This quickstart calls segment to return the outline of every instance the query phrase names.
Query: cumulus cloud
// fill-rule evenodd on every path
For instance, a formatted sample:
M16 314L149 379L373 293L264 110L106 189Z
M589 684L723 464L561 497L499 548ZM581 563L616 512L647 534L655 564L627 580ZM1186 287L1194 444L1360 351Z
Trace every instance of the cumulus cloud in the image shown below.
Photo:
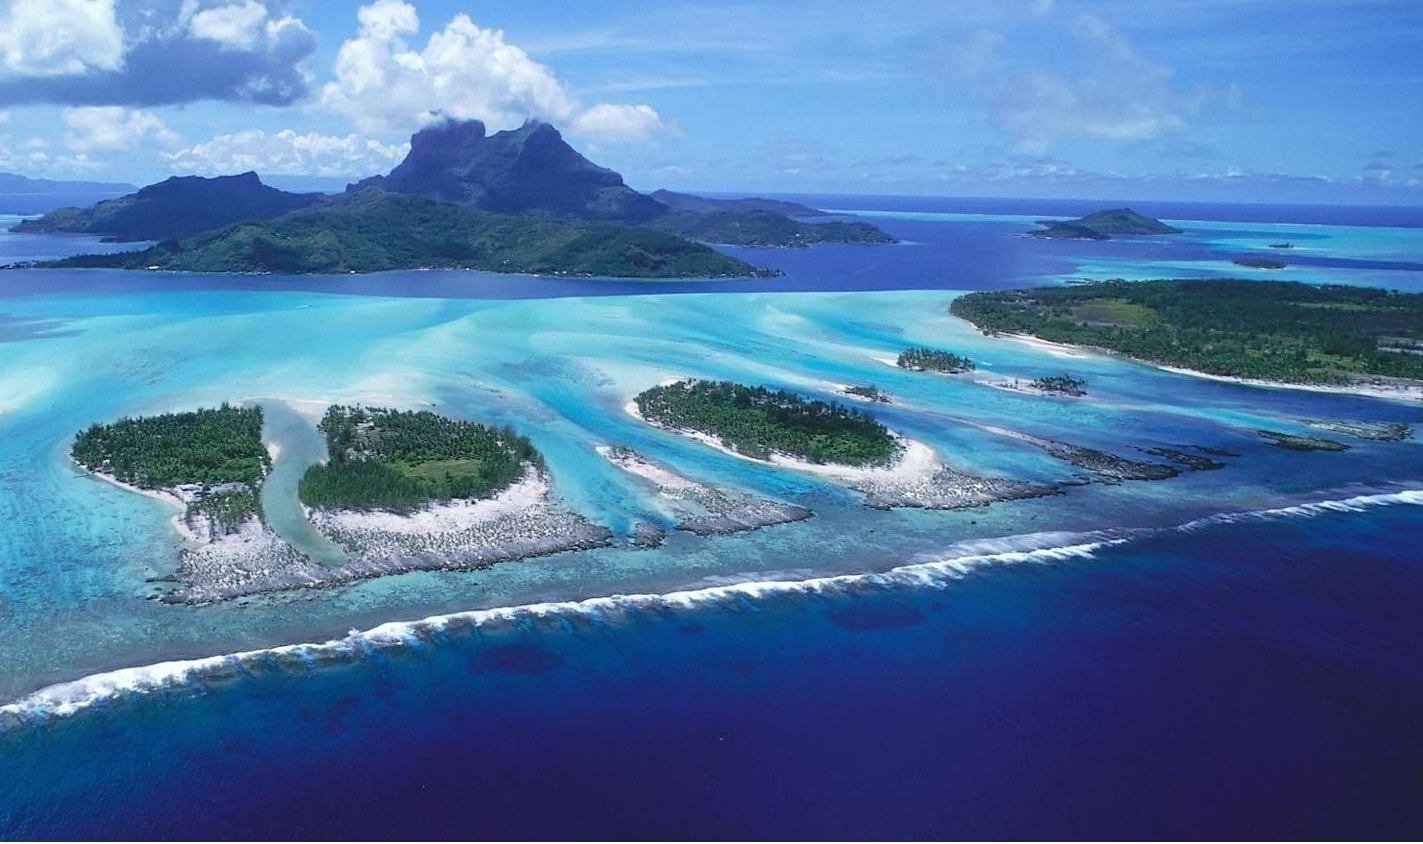
M160 118L150 112L139 110L131 110L116 106L67 108L63 112L63 121L68 128L64 136L64 144L68 149L81 154L122 151L143 144L151 144L161 148L174 146L181 142L180 138L168 128Z
M610 142L641 142L668 128L654 109L647 105L619 105L602 103L591 107L574 116L569 128L573 133L596 138Z
M315 37L300 19L275 11L277 0L187 0L176 6L171 0L131 0L116 7L114 0L0 0L0 104L47 103L92 106L108 105L151 106L210 100L286 105L307 97L313 84L302 63L315 49Z
M607 142L641 141L667 127L651 106L600 103L586 109L546 67L531 58L523 49L506 41L503 31L479 27L464 13L458 14L417 49L409 43L421 30L416 8L401 0L379 0L358 10L359 33L342 44L333 68L334 78L320 93L325 107L347 116L365 131L410 131L445 118L482 119L490 129L514 128L531 117L564 124L575 134Z
M351 135L343 137L311 132L303 134L288 129L271 134L256 129L217 136L210 140L167 155L171 167L178 172L212 175L229 174L254 170L264 174L341 177L346 178L388 171L402 160L408 151L408 144L385 144Z
M193 37L213 41L230 49L250 51L258 47L269 25L267 8L254 0L247 0L242 3L204 9L193 14L188 27Z
M0 73L5 76L46 78L78 75L93 71L117 71L123 66L123 33L116 18L113 0L8 0L0 3Z

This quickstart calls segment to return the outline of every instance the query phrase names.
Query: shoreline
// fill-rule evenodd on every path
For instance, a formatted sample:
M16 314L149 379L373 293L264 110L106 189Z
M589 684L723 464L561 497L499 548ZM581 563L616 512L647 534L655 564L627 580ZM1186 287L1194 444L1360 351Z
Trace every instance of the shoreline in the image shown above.
M865 495L864 505L876 509L909 508L942 510L963 509L1004 501L1060 494L1058 487L1033 484L1006 478L973 475L955 470L943 464L930 446L891 432L899 447L894 461L890 466L858 467L840 464L818 464L785 454L773 453L767 461L745 455L723 445L717 438L699 431L666 426L646 420L633 400L624 405L624 411L644 424L703 443L723 453L752 463L806 473L838 482Z
M162 502L176 508L179 511L168 520L175 533L185 540L192 543L204 543L210 540L202 538L187 522L185 518L190 502L175 491L165 489L146 489L120 480L111 474L87 468L70 458L70 463L87 476L129 492Z
M1423 401L1423 384L1403 383L1392 386L1385 384L1362 384L1343 385L1307 384L1211 374L1174 366L1140 361L1164 371L1209 380L1246 386L1295 390L1329 394L1357 396L1402 401Z
M1337 385L1299 383L1207 373L1178 366L1140 359L1105 348L1090 346L1080 346L1049 341L1030 335L1014 333L999 333L994 337L1026 344L1060 357L1085 357L1094 354L1130 361L1170 373L1237 385L1276 389L1287 389L1329 394L1358 396L1399 401L1423 401L1423 383L1401 383L1391 386L1386 383ZM978 326L965 320L971 326L981 331Z

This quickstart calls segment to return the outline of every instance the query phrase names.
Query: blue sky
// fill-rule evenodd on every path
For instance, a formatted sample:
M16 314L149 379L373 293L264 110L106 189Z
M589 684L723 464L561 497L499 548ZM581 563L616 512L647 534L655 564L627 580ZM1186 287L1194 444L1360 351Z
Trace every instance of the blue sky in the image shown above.
M174 174L240 172L349 179L386 171L401 159L410 133L443 116L480 118L497 130L533 117L553 123L586 155L623 173L631 186L704 191L1423 203L1423 4L1412 0L930 0L726 2L487 2L279 0L0 0L0 169L30 176L152 182Z

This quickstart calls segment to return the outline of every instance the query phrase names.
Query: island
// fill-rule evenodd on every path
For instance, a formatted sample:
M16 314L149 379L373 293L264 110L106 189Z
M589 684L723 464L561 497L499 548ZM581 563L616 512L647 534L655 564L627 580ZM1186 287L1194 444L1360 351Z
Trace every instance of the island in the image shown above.
M319 535L344 552L343 558L321 564L273 529L259 493L274 459L261 441L263 410L224 404L220 407L94 425L77 435L71 451L74 460L96 478L169 503L180 511L171 522L184 541L174 573L153 580L172 587L151 596L168 603L206 603L266 593L340 586L377 576L414 571L481 569L497 563L610 544L612 532L553 502L547 470L529 440L509 430L439 416L430 412L342 406L329 407L320 424L332 459L308 468L299 485L302 513ZM782 521L805 516L782 511Z
M774 452L815 463L836 463L852 466L883 465L895 458L899 445L886 428L867 413L830 402L807 400L789 391L747 386L726 381L688 380L652 388L639 394L634 400L641 417L648 421L669 428L693 430L717 439L723 446L739 454L766 461Z
M508 429L498 429L473 422L446 418L429 411L403 411L387 408L334 405L328 408L317 429L327 440L329 461L309 467L299 483L299 498L310 507L335 509L382 510L408 514L433 502L492 497L520 479L527 469L542 470L544 461L528 439Z
M641 420L742 458L818 475L842 482L865 495L865 505L879 509L896 508L957 509L987 505L999 501L1057 494L1056 487L967 473L945 466L928 446L893 433L869 414L831 402L808 399L791 392L722 381L687 379L660 385L638 394L625 409Z
M1115 235L1145 235L1180 234L1181 230L1140 214L1129 208L1117 208L1092 213L1078 219L1066 221L1043 220L1038 223L1043 228L1028 233L1032 238L1106 240Z
M837 388L840 394L854 399L886 404L892 403L890 396L875 385L844 385Z
M72 460L102 480L173 503L182 510L173 523L185 536L211 538L234 535L262 517L257 491L272 462L261 438L262 410L223 404L219 407L140 418L124 418L109 424L96 423L76 436L71 448Z
M408 156L388 174L362 179L338 196L287 193L262 184L255 173L216 178L176 177L86 209L61 209L15 227L19 231L100 235L113 240L157 242L143 251L81 256L37 265L44 267L92 267L238 273L359 273L406 269L466 269L505 273L630 278L718 278L778 275L709 248L708 243L748 246L807 246L819 243L895 243L895 239L866 222L837 220L815 224L792 219L770 202L721 206L715 201L670 194L676 208L629 188L617 172L598 166L573 149L553 126L533 120L517 129L487 134L483 122L446 121L415 133Z
M326 439L329 461L308 468L299 485L299 496L315 529L352 555L345 572L367 576L414 570L467 570L487 567L493 563L607 545L612 532L554 504L544 460L528 439L511 430L441 416L429 411L339 405L329 408L318 427Z
M1239 266L1256 269L1275 270L1285 269L1289 264L1275 259L1255 256L1235 257L1232 261L1232 263Z
M1279 383L1330 386L1395 394L1423 388L1423 355L1413 353L1416 344L1423 344L1423 295L1369 288L1235 279L1125 281L1118 279L1073 286L971 293L955 299L949 310L989 334L1026 335L1049 341L1103 349L1146 362L1206 375Z
M373 187L267 221L248 222L181 240L166 240L141 251L79 256L44 263L49 267L105 267L147 270L296 274L317 273L358 273L417 268L463 269L507 273L632 278L718 278L775 275L701 244L655 229L599 223L578 224L487 213L419 196L394 194Z
M948 352L922 347L908 348L899 354L895 362L898 367L915 371L930 371L951 374L958 374L973 371L975 366L972 360L967 357Z
M1033 380L1030 385L1032 389L1045 394L1063 395L1077 397L1081 397L1087 394L1086 387L1087 381L1083 378L1065 373L1061 375L1043 376Z

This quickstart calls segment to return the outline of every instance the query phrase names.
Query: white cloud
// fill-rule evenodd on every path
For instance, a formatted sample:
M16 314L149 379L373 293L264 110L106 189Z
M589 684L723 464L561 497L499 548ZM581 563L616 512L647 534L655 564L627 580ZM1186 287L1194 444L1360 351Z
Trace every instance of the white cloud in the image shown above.
M0 75L22 77L74 76L93 71L113 71L122 68L124 52L123 32L116 19L113 0L0 0Z
M575 116L570 125L570 129L574 134L586 136L609 142L641 142L668 128L654 109L647 105L620 105L601 103L585 110Z
M1104 21L1090 14L1081 14L1072 23L1068 30L1084 59L1085 71L1072 75L1035 68L1018 73L1002 83L992 97L993 113L1002 126L1018 136L1023 150L1042 151L1056 140L1073 137L1124 140L1148 140L1178 132L1187 126L1180 112L1191 109L1170 89L1171 69L1142 57L1129 42Z
M66 108L61 115L68 129L64 136L65 147L78 153L122 151L143 144L151 144L161 147L171 147L181 142L180 138L168 128L160 118L151 112L136 109L132 110L117 106Z
M304 62L316 48L315 36L301 20L279 11L289 0L4 0L0 0L0 104L33 104L150 106L212 100L288 105L309 97L314 82Z
M415 8L402 0L379 0L358 10L359 34L342 44L333 68L335 79L324 87L320 98L326 107L350 118L366 131L411 131L443 118L480 119L492 130L515 128L531 117L568 125L574 133L609 142L641 141L666 127L655 111L648 105L621 105L601 103L585 109L548 68L532 59L523 49L506 41L501 30L480 28L464 12L456 15L440 30L431 35L422 49L414 49L406 40L419 34L420 24Z
M166 155L174 171L207 175L229 174L254 170L264 174L344 177L365 176L387 171L400 162L408 151L408 144L387 145L350 135L341 137L309 132L302 135L288 129L270 135L260 130L247 130L233 134L219 135L208 141Z
M196 12L188 22L189 30L194 37L214 41L226 47L241 50L251 50L257 47L264 39L268 22L267 8L254 0L246 0L239 4L235 3Z

